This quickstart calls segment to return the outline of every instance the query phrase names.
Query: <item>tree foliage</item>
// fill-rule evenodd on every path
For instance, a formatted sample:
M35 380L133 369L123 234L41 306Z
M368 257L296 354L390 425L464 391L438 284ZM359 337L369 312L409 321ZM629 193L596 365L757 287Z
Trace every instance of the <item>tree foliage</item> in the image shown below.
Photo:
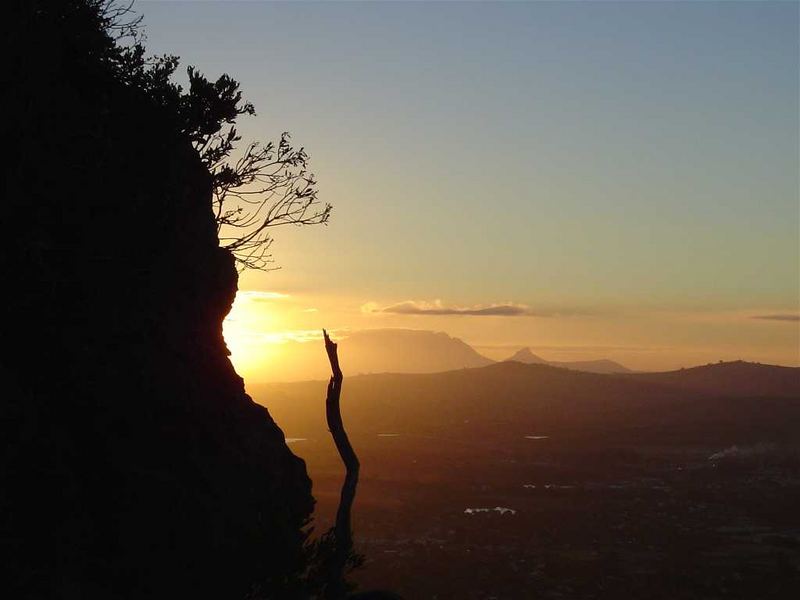
M112 0L91 0L103 30L108 32L107 62L115 77L142 92L165 109L164 113L174 120L175 127L193 146L211 175L213 209L221 246L231 251L239 269L272 270L274 262L270 251L273 239L270 230L281 225L311 225L328 223L332 207L318 200L317 182L309 168L309 156L303 147L294 147L288 132L282 133L277 141L251 142L238 149L241 137L236 128L238 117L256 115L254 106L244 100L238 82L225 73L212 82L190 65L187 69L188 89L176 83L173 77L179 66L179 58L171 55L147 57L139 18L133 14L130 5L121 6Z

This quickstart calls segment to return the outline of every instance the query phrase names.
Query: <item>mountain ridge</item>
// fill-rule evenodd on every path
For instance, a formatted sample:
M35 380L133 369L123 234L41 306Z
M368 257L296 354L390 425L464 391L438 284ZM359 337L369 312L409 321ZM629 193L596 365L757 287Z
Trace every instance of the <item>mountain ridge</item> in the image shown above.
M567 370L600 374L640 375L669 384L675 377L663 374L681 371L666 371L659 375L649 371L634 371L616 361L605 358L575 361L552 361L533 353L529 347L522 348L504 360L494 360L482 354L468 343L445 332L419 329L391 328L374 328L341 333L338 337L343 367L347 376L387 373L405 374L440 373L455 370L480 368L495 364L515 363L530 365L540 365ZM329 375L329 367L318 342L287 342L282 346L281 359L258 373L250 373L247 378L249 382L258 383L326 380ZM270 376L272 372L280 374L280 378ZM692 367L683 370L691 372Z
M505 376L513 376L521 373L536 376L547 374L564 378L580 378L598 383L604 381L633 381L647 385L650 389L663 389L702 392L718 397L738 397L760 395L771 397L797 397L800 401L800 367L793 367L746 361L729 361L667 371L653 372L599 373L569 369L548 363L528 363L506 360L496 362L480 367L428 373L403 373L395 372L365 373L349 376L349 380L374 379L383 377L416 379L434 378L440 376L455 377L459 374L476 374L497 372ZM741 386L744 377L751 381L751 386ZM735 386L728 386L726 382L735 382Z
M611 431L642 437L657 433L666 441L676 434L707 442L708 431L723 428L755 443L763 432L776 428L784 431L800 414L800 368L744 363L725 363L659 374L600 374L569 370L549 365L502 361L480 368L416 374L381 373L347 377L348 423L352 431L363 434L393 432L427 435L462 435L475 440L498 435L497 426L519 435L543 431L548 435L558 432L560 436L592 435L605 440ZM294 436L306 437L324 426L322 414L307 409L324 394L324 381L290 382L252 386L253 397L264 402ZM744 376L753 383L749 388L738 384Z
M609 359L598 359L582 361L549 361L531 352L529 346L521 349L503 362L520 362L526 364L542 364L580 371L596 373L631 373L631 370L617 362Z

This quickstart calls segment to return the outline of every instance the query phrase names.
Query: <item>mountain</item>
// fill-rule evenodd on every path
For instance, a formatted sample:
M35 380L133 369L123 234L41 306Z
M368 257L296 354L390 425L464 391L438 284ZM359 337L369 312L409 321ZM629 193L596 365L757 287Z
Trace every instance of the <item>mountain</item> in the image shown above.
M565 437L578 435L584 437L635 436L651 442L657 438L666 440L676 435L708 441L723 429L739 440L758 439L762 432L778 431L777 436L794 435L794 428L800 421L800 369L763 365L745 370L750 384L740 388L741 365L730 363L662 374L596 374L543 365L502 362L479 368L428 374L380 374L346 377L346 421L350 431L363 433L396 432L420 435L464 436L473 440L502 440L506 436L538 432ZM264 402L293 436L304 437L324 429L324 411L314 408L325 396L324 381L250 386L255 399ZM734 381L725 376L734 373Z
M528 364L542 364L569 369L594 373L606 374L615 373L630 373L631 370L614 361L606 359L583 361L548 361L532 353L530 349L526 347L518 351L506 360Z
M359 330L337 336L340 344L343 369L346 375L378 373L436 373L459 369L484 367L496 363L460 339L441 332L395 328ZM298 342L287 342L281 346L281 353L261 370L249 378L250 383L258 377L263 377L262 381L296 381L326 379L329 375L329 364L320 343ZM611 360L574 361L570 362L548 361L532 353L529 348L523 348L507 360L527 364L537 364L595 373L631 373L629 369Z
M347 354L351 371L362 373L390 372L422 373L447 371L457 369L481 367L494 363L491 359L484 357L460 339L452 337L445 333L420 330L390 329L376 329L355 332L341 341L341 352Z
M546 360L531 352L530 348L526 347L518 351L506 360L528 364L550 364Z
M660 384L687 392L724 397L778 397L797 398L800 394L800 369L796 368L737 361L719 363L667 372L630 374L630 378L643 382Z
M476 351L462 340L441 332L389 328L362 330L336 336L342 358L342 367L346 376L373 373L429 373L486 366L495 362ZM313 379L327 379L330 374L330 367L321 342L288 342L282 345L279 356L250 378L249 382L260 376L267 381L299 381Z

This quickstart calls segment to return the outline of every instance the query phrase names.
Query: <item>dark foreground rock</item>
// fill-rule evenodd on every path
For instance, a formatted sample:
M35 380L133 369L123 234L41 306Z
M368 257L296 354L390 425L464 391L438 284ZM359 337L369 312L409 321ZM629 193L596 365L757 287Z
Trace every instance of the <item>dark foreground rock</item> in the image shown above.
M304 463L288 450L282 433L265 408L252 403L229 361L220 326L235 296L237 279L231 256L218 248L210 200L210 178L194 152L150 99L113 78L100 58L101 35L86 28L80 2L15 2L2 26L8 67L3 74L3 140L10 152L3 164L3 251L0 257L3 279L1 371L4 385L0 407L0 548L3 558L3 588L13 598L241 598L254 588L271 597L293 597L302 566L303 528L314 506Z

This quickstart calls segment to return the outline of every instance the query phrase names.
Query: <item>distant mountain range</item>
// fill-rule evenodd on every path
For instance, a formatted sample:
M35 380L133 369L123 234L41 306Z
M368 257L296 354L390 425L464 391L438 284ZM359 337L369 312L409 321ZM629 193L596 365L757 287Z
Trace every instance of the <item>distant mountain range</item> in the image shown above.
M345 376L374 373L429 373L487 366L496 362L478 353L463 341L442 332L402 329L369 329L334 336L338 343L341 363ZM320 380L329 377L330 367L321 341L315 342L288 342L282 345L278 354L262 371L267 380L276 381ZM247 377L248 383L258 382L257 378Z
M442 332L401 329L374 329L355 332L342 339L340 353L347 364L351 373L434 373L466 368L475 368L487 366L497 362L481 354L462 340ZM524 348L506 360L530 364L539 364L597 373L631 373L629 369L613 361L602 359L598 360L570 362L548 361L532 353L529 348Z
M355 332L342 340L342 356L346 356L352 372L363 373L395 372L400 373L427 373L442 372L457 369L483 367L497 362L479 353L459 338L452 337L445 333L421 330L391 329L376 329ZM619 363L605 359L567 362L546 360L532 353L531 348L524 348L505 360L529 364L540 364L595 373L631 373L632 371Z
M527 347L519 350L505 360L497 361L488 358L460 339L443 332L403 329L370 329L343 334L338 338L340 359L346 376L385 373L438 373L457 370L474 369L498 364L520 363L526 365L537 365L587 373L623 375L637 378L656 385L679 385L696 390L719 390L720 381L726 381L727 391L735 394L747 390L757 395L759 391L781 388L784 377L793 377L791 368L775 367L771 379L753 378L754 372L764 373L756 363L727 363L664 373L636 373L618 362L602 358L578 361L551 361L535 354ZM283 345L278 360L271 363L269 371L265 370L268 381L325 380L329 375L329 366L321 343L291 342ZM258 379L248 377L248 383L259 383Z
M606 359L602 359L585 361L548 361L532 353L530 349L526 347L518 351L506 360L506 362L511 361L527 364L541 364L581 371L604 374L617 373L631 373L632 371L626 367L614 361Z
M648 440L694 439L706 443L724 431L742 442L775 441L794 438L800 418L800 368L734 362L661 373L595 374L544 365L504 361L484 367L425 374L380 374L346 377L347 419L352 431L463 435L476 441L509 434L582 435L608 436L615 432ZM325 382L252 385L253 398L264 403L289 435L308 436L324 430L324 410L313 409L324 397Z

